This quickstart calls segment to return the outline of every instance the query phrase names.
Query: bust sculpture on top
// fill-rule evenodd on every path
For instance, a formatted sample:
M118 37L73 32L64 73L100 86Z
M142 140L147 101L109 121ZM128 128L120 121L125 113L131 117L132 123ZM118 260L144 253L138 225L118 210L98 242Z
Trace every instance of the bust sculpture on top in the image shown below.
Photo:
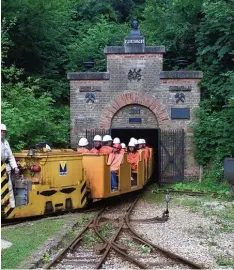
M140 30L138 29L139 25L139 23L137 19L133 19L131 23L132 29L130 33L131 37L132 35L137 36L141 36Z
M126 53L141 53L145 51L145 39L138 28L139 26L139 22L137 19L133 19L131 22L131 28L132 28L129 35L125 38L124 43L125 54Z

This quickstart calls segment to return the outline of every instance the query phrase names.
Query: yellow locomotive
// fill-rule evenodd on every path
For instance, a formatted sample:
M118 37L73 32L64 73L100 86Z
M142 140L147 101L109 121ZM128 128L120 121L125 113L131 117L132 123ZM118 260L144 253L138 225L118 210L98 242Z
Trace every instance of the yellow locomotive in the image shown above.
M5 165L2 165L1 186L1 191L2 219L9 219L29 217L43 215L63 211L68 211L74 209L85 208L88 199L101 199L120 195L142 189L152 174L152 149L150 149L151 154L147 162L143 158L143 153L141 153L141 158L138 164L137 171L132 171L130 165L127 161L127 153L124 154L123 162L120 166L118 174L118 190L114 192L111 191L111 184L110 167L106 162L107 156L104 154L80 154L71 149L53 150L49 152L44 148L37 150L23 150L22 152L14 154L15 158L20 169L20 177L13 179L13 183L16 207L12 209L9 202L9 196L7 176L5 172ZM133 185L131 179L133 174L136 180Z

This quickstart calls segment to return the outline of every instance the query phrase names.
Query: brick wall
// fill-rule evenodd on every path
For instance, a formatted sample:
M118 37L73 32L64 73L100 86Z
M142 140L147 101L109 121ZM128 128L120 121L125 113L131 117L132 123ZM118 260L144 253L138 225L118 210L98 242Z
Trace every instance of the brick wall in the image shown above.
M72 146L76 146L79 138L85 135L86 129L93 128L131 128L135 127L169 129L185 129L185 174L190 177L197 176L198 171L198 167L194 158L194 154L193 134L190 126L195 117L194 113L200 102L200 92L199 83L202 76L194 72L190 71L183 72L181 71L169 73L162 71L163 53L107 53L107 73L102 73L99 77L97 73L77 73L77 79L74 73L70 81L71 131L71 142ZM171 108L188 108L190 111L190 119L171 119ZM135 106L140 106L141 112L139 116L142 120L142 124L133 124L129 123L129 118L133 116L129 112ZM192 91L169 91L174 86L188 88ZM175 97L176 93L183 93L185 97L184 102L178 101ZM138 79L129 77L130 70L135 70L138 74ZM93 94L95 98L92 103L86 97L87 94ZM81 91L86 87L90 87L90 91Z

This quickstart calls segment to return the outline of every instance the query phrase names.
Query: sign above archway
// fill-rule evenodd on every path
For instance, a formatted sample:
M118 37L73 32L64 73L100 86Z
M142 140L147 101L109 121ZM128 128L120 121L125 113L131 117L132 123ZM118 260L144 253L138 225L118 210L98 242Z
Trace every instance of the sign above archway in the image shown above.
M134 105L128 105L124 107L121 108L113 117L111 123L111 128L156 128L158 127L158 123L155 115L151 110L146 107L136 104L132 104Z
M131 105L130 110L130 114L134 112L135 116L139 110L136 109L136 105L141 105L141 110L146 113L146 115L153 117L153 115L156 122L157 127L164 128L168 123L169 117L165 106L158 100L149 94L140 93L136 92L127 92L120 95L109 104L105 107L101 114L99 127L104 128L110 128L112 120L114 116L118 111L123 109L123 112L119 112L122 114L126 112L124 107L127 105ZM128 127L131 127L131 124L137 125L146 123L150 123L144 116L144 122L141 120L135 120L141 118L139 117L130 116L121 122L129 123ZM148 108L143 110L143 107Z

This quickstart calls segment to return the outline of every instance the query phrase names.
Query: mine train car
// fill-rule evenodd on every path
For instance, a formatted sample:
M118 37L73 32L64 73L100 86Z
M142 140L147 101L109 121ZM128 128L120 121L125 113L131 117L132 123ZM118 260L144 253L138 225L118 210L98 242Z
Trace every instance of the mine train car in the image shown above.
M89 200L100 199L117 196L121 194L132 192L143 188L152 175L153 167L153 159L152 149L150 149L151 155L147 161L143 159L143 153L141 153L141 157L136 171L132 171L130 164L127 161L127 153L124 154L123 162L120 166L118 174L118 190L112 193L111 186L110 166L107 165L107 156L104 154L79 154L71 149L55 150L48 152L44 149L39 151L33 150L24 150L20 153L14 153L20 172L19 178L12 177L13 187L15 199L15 208L11 208L9 199L8 181L4 163L2 166L1 183L1 193L2 219L11 219L29 217L42 215L64 211L70 211L74 209L84 208Z

